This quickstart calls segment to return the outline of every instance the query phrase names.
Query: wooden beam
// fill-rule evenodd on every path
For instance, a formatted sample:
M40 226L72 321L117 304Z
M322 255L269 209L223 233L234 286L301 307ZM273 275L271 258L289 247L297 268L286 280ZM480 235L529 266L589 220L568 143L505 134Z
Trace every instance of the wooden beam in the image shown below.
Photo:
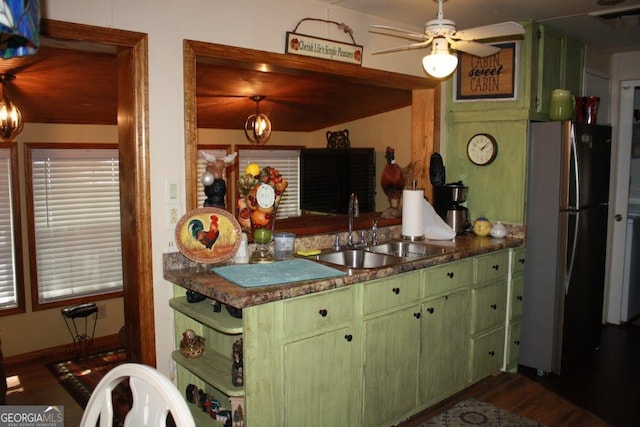
M440 149L440 86L432 89L415 89L412 91L413 95L412 110L412 136L411 161L414 166L415 178L417 181L417 187L425 189L425 195L430 202L433 203L433 188L430 182L429 175L430 156Z

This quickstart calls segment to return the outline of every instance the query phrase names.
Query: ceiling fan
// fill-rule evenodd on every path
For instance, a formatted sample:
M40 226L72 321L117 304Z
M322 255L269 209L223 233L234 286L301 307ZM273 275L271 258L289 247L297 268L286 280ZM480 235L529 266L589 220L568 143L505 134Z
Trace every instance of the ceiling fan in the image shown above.
M420 33L395 27L383 25L371 25L371 27L382 31L373 31L389 35L416 41L410 44L374 52L376 54L422 48L432 45L431 54L423 57L423 66L430 75L437 78L442 78L451 74L457 65L457 56L450 53L449 48L462 51L480 57L490 56L500 51L499 47L482 43L475 40L493 39L506 36L524 34L524 27L516 22L506 22L457 31L454 21L444 18L443 9L443 2L448 0L432 0L438 2L438 13L436 19L428 21L425 25L425 33Z

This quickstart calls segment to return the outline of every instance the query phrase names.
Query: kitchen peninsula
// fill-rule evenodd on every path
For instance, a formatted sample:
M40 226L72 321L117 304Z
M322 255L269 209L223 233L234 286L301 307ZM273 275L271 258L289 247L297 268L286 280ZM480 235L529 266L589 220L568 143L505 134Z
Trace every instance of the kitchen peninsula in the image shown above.
M164 254L164 278L174 284L174 297L170 303L175 312L176 349L183 330L189 328L206 338L207 348L201 359L185 359L177 350L172 357L177 362L178 386L183 391L189 383L196 385L223 403L244 399L243 418L246 426L357 425L391 425L427 407L517 360L517 351L510 333L515 330L522 298L521 281L511 279L524 269L524 240L521 233L512 233L503 239L462 235L451 241L432 242L449 247L444 254L381 268L356 270L330 265L347 273L338 277L255 288L239 286L211 272L213 266L193 263L178 253ZM232 345L241 337L243 341L244 386L231 385ZM216 313L211 307L211 300L242 310L242 318L234 317L224 309ZM195 304L186 302L185 289L195 291L211 299ZM399 226L381 229L384 237L397 237ZM333 235L323 240L313 236L304 239L331 242Z

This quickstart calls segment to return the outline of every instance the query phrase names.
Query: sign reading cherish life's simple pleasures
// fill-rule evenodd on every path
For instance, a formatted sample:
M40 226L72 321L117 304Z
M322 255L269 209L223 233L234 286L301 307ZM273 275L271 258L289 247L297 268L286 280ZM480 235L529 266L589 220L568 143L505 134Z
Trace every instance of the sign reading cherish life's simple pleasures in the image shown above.
M514 42L493 45L502 48L498 53L485 57L480 57L466 53L458 52L459 63L456 72L455 101L487 99L496 99L511 100L516 99L518 44Z
M291 32L286 32L286 40L285 53L318 58L361 65L362 63L363 47L359 45L344 43L317 37Z

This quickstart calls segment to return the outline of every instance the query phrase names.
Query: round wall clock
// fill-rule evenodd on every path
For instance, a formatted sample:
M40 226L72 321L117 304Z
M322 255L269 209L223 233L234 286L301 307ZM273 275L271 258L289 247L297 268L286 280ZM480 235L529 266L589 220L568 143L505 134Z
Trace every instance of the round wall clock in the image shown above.
M498 152L498 146L496 140L492 135L484 133L474 135L468 142L467 147L467 154L471 162L477 165L486 166L494 161Z

